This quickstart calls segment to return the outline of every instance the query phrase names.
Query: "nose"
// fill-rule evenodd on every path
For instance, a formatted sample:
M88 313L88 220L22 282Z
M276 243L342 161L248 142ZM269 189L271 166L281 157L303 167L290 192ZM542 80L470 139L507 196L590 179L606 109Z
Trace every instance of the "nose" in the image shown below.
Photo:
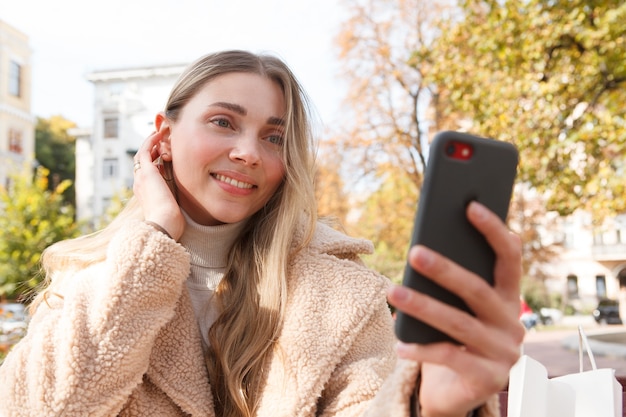
M261 160L260 145L258 139L251 135L238 138L230 152L230 156L231 160L241 163L247 166L256 166L260 164Z

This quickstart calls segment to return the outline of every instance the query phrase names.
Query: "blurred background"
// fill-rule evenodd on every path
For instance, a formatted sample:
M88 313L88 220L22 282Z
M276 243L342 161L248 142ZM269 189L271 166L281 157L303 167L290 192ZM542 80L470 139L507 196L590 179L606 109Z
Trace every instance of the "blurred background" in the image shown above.
M520 152L520 165L508 221L510 228L524 239L523 315L519 317L531 332L559 331L581 325L603 334L610 328L611 344L625 344L621 330L626 311L626 7L622 1L540 0L465 1L371 0L283 0L218 2L209 0L59 1L0 0L0 275L1 323L18 323L0 327L0 345L10 346L27 328L27 316L21 310L42 278L38 266L40 251L56 241L101 228L122 208L132 189L132 155L151 130L155 113L162 109L172 84L185 66L202 55L217 50L238 48L278 55L289 64L309 94L316 109L319 150L317 188L320 214L334 216L348 233L374 241L375 253L364 260L396 282L400 282L431 139L440 130L459 130L516 144Z

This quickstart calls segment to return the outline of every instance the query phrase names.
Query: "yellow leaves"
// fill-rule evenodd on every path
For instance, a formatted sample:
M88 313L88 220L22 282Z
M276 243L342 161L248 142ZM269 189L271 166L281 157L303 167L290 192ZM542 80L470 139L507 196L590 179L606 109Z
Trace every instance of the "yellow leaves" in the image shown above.
M606 55L596 53L623 42L624 34L612 39L605 38L606 28L588 26L588 20L581 20L581 11L577 10L568 17L552 17L549 30L541 31L543 38L534 43L538 46L528 47L521 41L519 49L533 52L522 57L526 60L534 61L528 68L537 74L527 77L530 83L524 88L516 87L528 97L524 108L527 114L521 114L524 124L515 123L516 118L511 118L508 127L503 126L500 134L515 132L514 136L522 138L540 135L555 145L548 151L531 142L523 148L524 171L536 186L561 187L568 191L557 195L564 203L553 202L561 208L576 201L597 200L603 187L615 187L608 179L611 174L595 168L598 160L613 153L598 147L588 147L574 158L563 141L557 141L561 134L568 138L591 142L605 137L610 143L621 135L606 135L605 131L621 131L624 136L624 107L615 104L624 100L624 86L616 86L617 90L598 95L602 77L609 81L618 77L614 62L625 62L624 51L610 51L621 56L614 61ZM503 88L492 85L492 94L485 101L491 108L495 102L506 103L502 94ZM538 53L543 46L544 51L554 48L551 55ZM585 104L585 118L581 117L580 104ZM486 117L481 123L481 127L491 123ZM608 14L596 9L595 16ZM542 57L552 58L542 63Z
M57 138L62 138L68 142L72 142L76 139L67 134L68 130L76 127L76 123L73 122L66 119L60 115L54 115L47 119L38 119L38 130L44 129L44 128Z
M49 170L43 166L39 166L38 168L37 166L37 173L35 179L37 188L40 190L47 190L48 186L48 180Z
M55 193L58 194L62 194L72 185L72 181L70 180L64 180L60 182L54 190Z
M8 189L0 191L0 201L3 207L3 216L0 216L0 296L18 297L17 291L25 291L34 286L39 278L34 280L39 270L39 262L42 251L52 243L67 238L77 236L79 226L75 223L73 207L65 205L61 195L54 190L48 191L46 177L48 172L45 168L36 169L34 178L27 174L12 177L12 186Z
M379 45L377 49L377 54L384 59L386 59L390 58L391 54L391 49L389 45Z
M357 43L357 38L353 30L346 28L336 36L335 41L336 44L339 48L339 58L342 59L346 58L347 54L352 50Z
M550 207L564 214L581 205L617 208L616 193L623 192L626 179L613 164L601 165L604 159L624 159L626 146L626 83L622 80L626 78L626 3L596 2L592 7L581 1L548 3L539 0L475 1L460 2L466 7L456 14L435 9L447 2L428 3L418 0L353 0L350 18L342 28L338 41L345 52L342 56L343 68L351 86L347 101L351 115L341 127L345 130L344 143L359 156L345 161L340 169L353 177L359 175L385 187L370 197L359 226L365 230L388 259L395 247L388 238L374 232L376 225L388 225L389 208L403 205L396 197L404 196L385 181L395 182L400 176L396 170L402 170L418 189L420 184L423 150L415 144L426 144L431 133L446 127L470 126L474 133L516 143L521 151L520 178L538 189L551 191ZM588 106L581 115L581 102ZM592 146L601 138L603 146ZM378 210L385 202L387 210Z

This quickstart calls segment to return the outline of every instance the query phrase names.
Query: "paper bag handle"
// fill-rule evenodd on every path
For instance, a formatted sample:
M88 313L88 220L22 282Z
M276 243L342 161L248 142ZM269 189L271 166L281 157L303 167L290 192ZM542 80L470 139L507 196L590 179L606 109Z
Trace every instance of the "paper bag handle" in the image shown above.
M594 356L589 345L588 339L581 325L578 326L579 338L579 372L583 372L584 368L583 363L583 344L585 350L586 350L590 360L593 370L596 370L597 368Z

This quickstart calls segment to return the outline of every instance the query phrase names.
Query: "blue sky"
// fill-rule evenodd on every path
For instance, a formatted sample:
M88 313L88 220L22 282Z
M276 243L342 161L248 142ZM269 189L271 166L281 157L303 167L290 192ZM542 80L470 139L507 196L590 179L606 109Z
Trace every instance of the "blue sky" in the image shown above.
M186 63L206 53L222 49L241 48L257 52L268 51L280 56L288 63L304 85L325 124L333 122L343 96L342 83L337 79L338 71L334 39L346 14L337 0L108 0L0 0L0 19L28 35L33 53L33 79L32 110L35 115L43 117L59 114L83 126L92 125L93 87L84 77L90 72L98 70L175 63Z

